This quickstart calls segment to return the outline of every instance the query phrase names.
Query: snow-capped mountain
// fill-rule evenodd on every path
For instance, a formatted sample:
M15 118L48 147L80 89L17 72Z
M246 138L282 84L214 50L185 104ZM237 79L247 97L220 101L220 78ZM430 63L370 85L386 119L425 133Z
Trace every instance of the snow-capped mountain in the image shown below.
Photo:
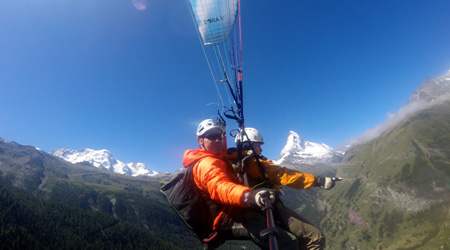
M280 156L274 163L284 166L295 168L301 166L303 170L309 167L317 167L319 163L321 165L340 162L343 156L343 153L335 151L330 147L324 144L320 144L302 140L296 132L290 131L286 144L282 150ZM104 169L115 173L133 176L165 176L169 173L160 173L152 170L143 163L134 162L126 164L118 160L106 149L99 150L95 150L87 148L76 150L68 148L62 148L49 153L53 155L75 164L82 164Z
M79 150L75 150L68 148L57 149L49 153L72 163L79 163L105 169L116 173L128 175L133 176L154 176L159 173L154 171L149 168L149 167L142 163L133 162L126 164L114 158L112 154L107 150L104 149L100 150L94 150L86 148Z
M330 163L337 163L341 161L343 157L343 153L335 151L330 147L325 144L320 144L302 140L298 134L294 131L290 131L287 139L287 143L281 151L280 157L274 161L275 164L284 165L287 163L290 165L301 164Z
M419 101L423 101L429 103L437 99L442 98L448 99L450 92L450 69L447 73L441 76L427 79L425 83L421 84L418 88L412 95L408 103L409 104Z

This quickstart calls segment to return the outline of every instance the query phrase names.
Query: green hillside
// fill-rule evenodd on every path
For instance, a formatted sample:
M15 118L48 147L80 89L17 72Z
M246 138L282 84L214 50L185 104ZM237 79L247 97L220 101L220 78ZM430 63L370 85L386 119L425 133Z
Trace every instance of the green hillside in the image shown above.
M88 211L60 203L48 201L31 196L11 192L0 185L0 244L0 249L123 249L182 249L169 242L158 238L155 234L140 228L130 223L120 221L103 213Z
M320 222L320 226L327 236L329 249L450 249L450 106L450 102L426 109L408 117L399 124L371 142L357 146L346 153L337 174L346 179L337 185L335 189L323 193L318 202L304 209L302 213L313 211L321 213L310 213Z
M176 249L199 248L200 244L196 238L182 223L164 200L159 191L159 180L129 177L90 167L71 164L32 147L0 140L0 187L1 191L0 216L1 226L0 237L1 249L55 249L61 247L65 249ZM15 247L20 245L29 247Z
M180 220L159 190L160 186L160 179L131 177L87 166L72 164L29 146L24 146L14 142L8 142L0 138L0 249L159 249L201 249L200 241ZM255 244L249 241L230 241L220 247L221 250L246 249L258 249Z

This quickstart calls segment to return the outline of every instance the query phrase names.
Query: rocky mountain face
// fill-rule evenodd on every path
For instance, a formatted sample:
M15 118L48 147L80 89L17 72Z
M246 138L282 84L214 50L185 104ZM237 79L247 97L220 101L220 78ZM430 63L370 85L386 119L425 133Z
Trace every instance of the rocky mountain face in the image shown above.
M450 70L447 73L441 76L434 78L427 79L425 83L419 86L417 90L413 94L408 102L408 104L419 101L423 101L429 103L440 98L446 99L450 93Z
M297 164L310 163L337 163L342 160L344 153L335 151L332 148L325 144L320 144L312 142L302 140L298 134L294 131L290 131L287 140L286 144L282 150L279 158L275 160L278 164L287 163Z
M337 168L337 164L342 160L344 153L333 150L332 148L326 145L302 140L296 132L290 131L287 139L287 143L282 150L279 158L273 161L275 164L283 166L303 172L319 175L329 175L334 176Z

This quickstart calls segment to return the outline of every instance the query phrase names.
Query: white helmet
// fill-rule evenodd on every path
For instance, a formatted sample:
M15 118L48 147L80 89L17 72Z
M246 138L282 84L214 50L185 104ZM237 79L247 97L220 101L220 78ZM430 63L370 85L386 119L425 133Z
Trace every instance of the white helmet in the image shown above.
M260 132L257 130L253 128L245 128L245 132L247 135L246 137L244 134L243 142L249 141L253 143L255 142L264 144L264 141L262 136ZM240 137L238 134L235 139L236 144Z
M215 128L219 129L222 133L224 133L225 127L224 123L221 121L220 120L206 119L199 124L196 135L202 137L206 132L211 130Z

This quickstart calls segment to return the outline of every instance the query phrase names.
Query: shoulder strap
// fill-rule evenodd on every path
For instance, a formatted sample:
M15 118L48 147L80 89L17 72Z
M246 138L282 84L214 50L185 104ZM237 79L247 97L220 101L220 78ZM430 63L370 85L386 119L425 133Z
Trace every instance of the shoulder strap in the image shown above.
M262 167L261 159L265 159L263 158L265 157L257 155L253 150L251 154L247 154L244 156L237 162L238 166L238 175L240 180L242 184L253 189L253 188L260 187L270 187L270 184L267 173L265 171L263 165ZM247 171L247 161L251 158L255 158L258 168L260 171L261 175L263 178L263 182L259 183L260 184L255 185L255 183L250 183L249 177Z
M195 182L193 171L193 167L203 159L200 159L200 160L194 163L187 167L187 172L186 174L191 176L193 185L194 185L196 190L203 200L207 203L209 207L209 211L212 218L214 219L220 211L220 209L217 203L216 203L203 191L199 188Z

